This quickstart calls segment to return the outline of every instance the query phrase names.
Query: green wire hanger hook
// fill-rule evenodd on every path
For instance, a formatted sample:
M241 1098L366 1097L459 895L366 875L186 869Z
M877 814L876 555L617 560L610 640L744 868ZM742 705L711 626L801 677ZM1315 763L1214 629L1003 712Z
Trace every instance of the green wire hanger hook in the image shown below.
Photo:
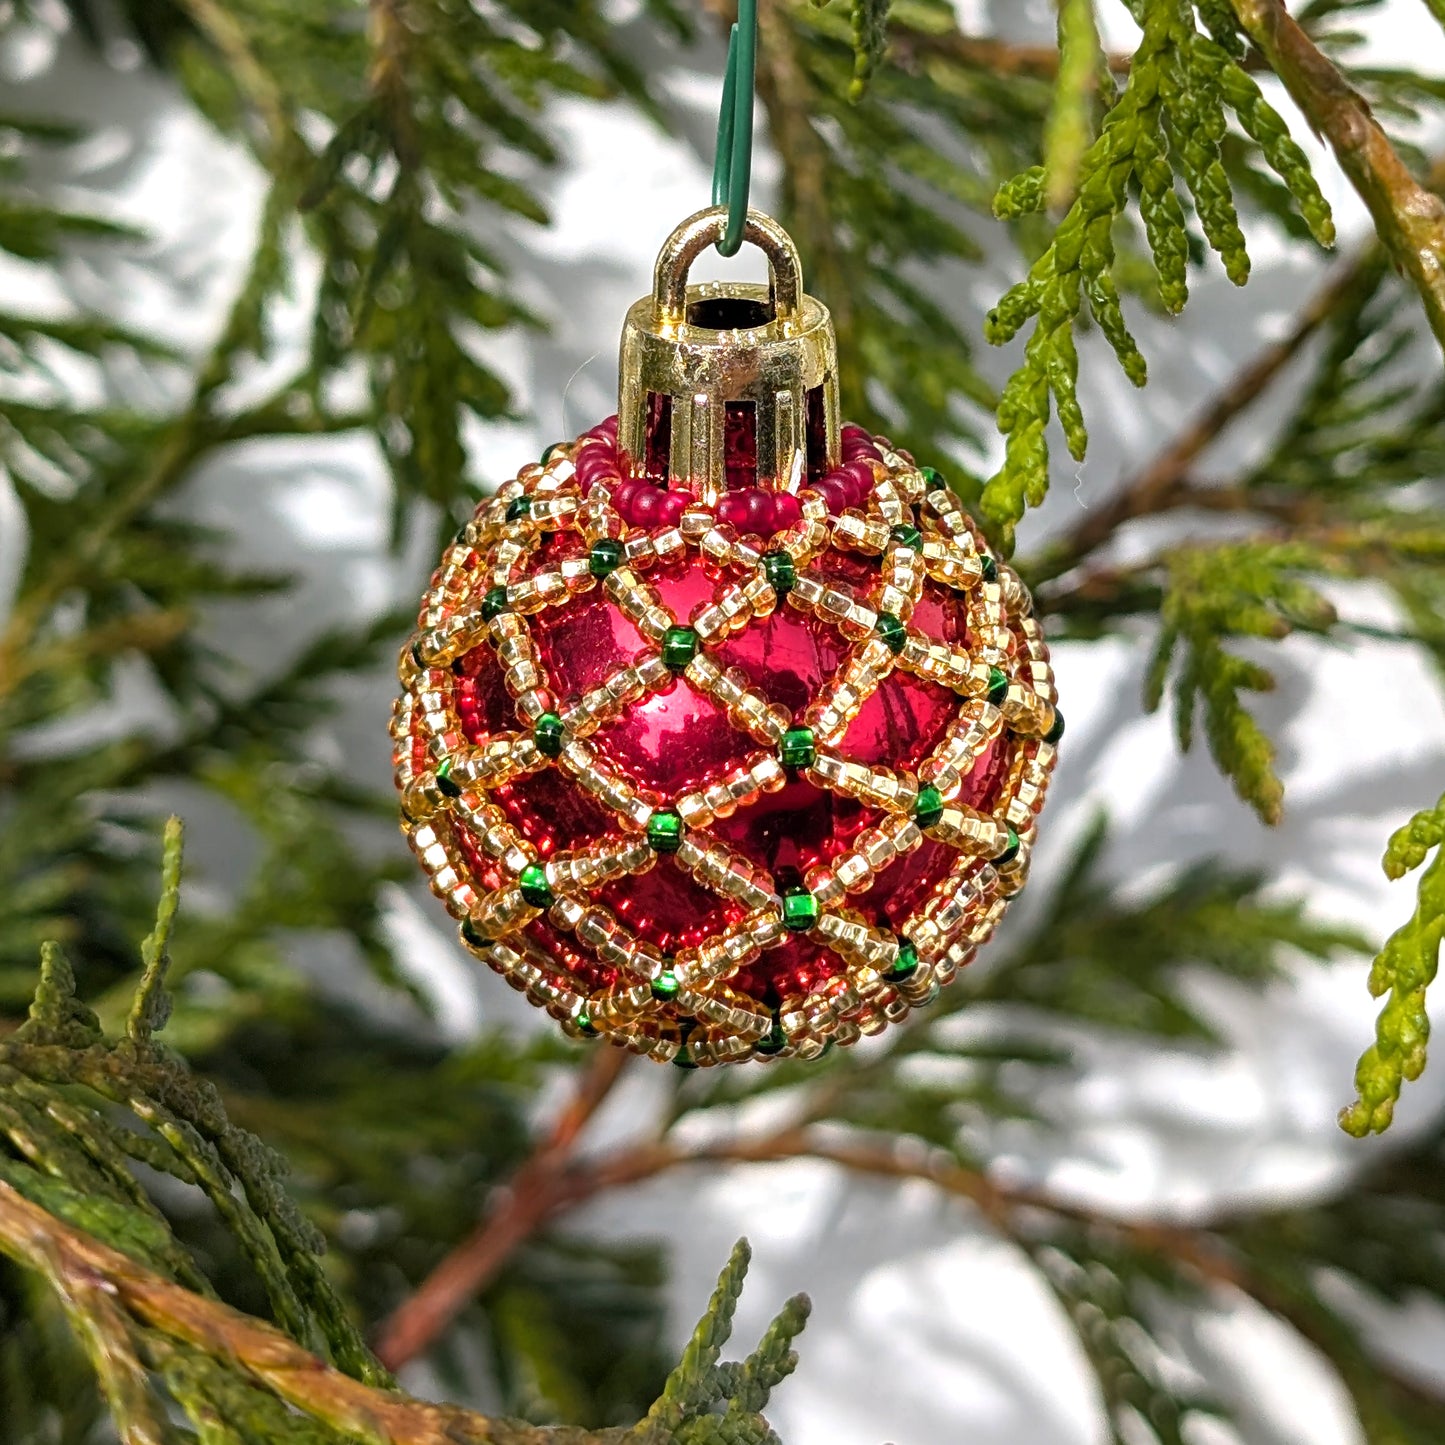
M754 104L758 34L757 0L739 0L737 21L731 27L727 62L717 134L712 191L712 205L728 207L727 227L723 238L717 244L717 250L728 258L738 253L742 242L750 192L754 120Z

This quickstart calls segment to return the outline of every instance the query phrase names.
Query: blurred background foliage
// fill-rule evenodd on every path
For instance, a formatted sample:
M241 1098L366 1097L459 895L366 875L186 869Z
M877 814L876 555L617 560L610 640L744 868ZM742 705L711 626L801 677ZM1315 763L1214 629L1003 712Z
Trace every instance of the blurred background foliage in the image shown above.
M735 1258L683 1363L668 1377L661 1249L588 1238L565 1218L581 1202L671 1171L807 1156L876 1179L920 1179L963 1202L1029 1260L1077 1334L1110 1440L1185 1445L1206 1418L1258 1439L1240 1400L1181 1346L1180 1315L1248 1296L1300 1333L1338 1371L1370 1442L1435 1445L1445 1438L1445 1387L1383 1352L1360 1302L1445 1302L1445 1128L1420 1130L1331 1190L1294 1206L1222 1209L1187 1226L1116 1218L999 1178L991 1167L1003 1128L1050 1132L1043 1082L1073 1077L1081 1045L1134 1038L1210 1050L1222 1043L1195 986L1203 975L1256 991L1311 961L1358 957L1380 946L1221 859L1131 889L1100 868L1101 818L1025 929L1011 931L915 1027L816 1065L677 1074L653 1133L600 1153L575 1149L623 1061L502 1028L456 1043L407 980L386 900L412 869L387 827L394 801L359 785L319 737L355 678L388 657L409 619L387 615L240 668L205 619L287 595L295 579L235 565L226 536L188 521L178 499L203 465L248 440L364 434L388 462L395 537L450 533L478 496L468 420L517 414L490 348L497 333L542 325L502 258L548 216L534 179L559 159L548 109L561 98L631 107L668 128L665 76L633 52L676 57L732 19L726 1L645 0L622 25L602 0L73 0L0 3L0 50L70 27L103 54L129 39L218 131L248 147L268 179L249 271L203 356L10 285L0 306L0 461L26 530L23 572L0 628L0 1252L0 1417L5 1445L155 1442L467 1441L491 1427L392 1395L390 1369L425 1356L444 1390L493 1414L644 1440L768 1441L767 1393L788 1371L804 1308L792 1302L745 1363L719 1361L744 1262ZM1097 327L1136 384L1148 369L1124 316L1177 311L1213 253L1242 284L1256 235L1316 261L1322 283L1292 324L1109 500L1015 554L1054 636L1138 641L1154 651L1142 707L1172 709L1182 748L1200 731L1224 778L1267 822L1283 803L1272 743L1249 706L1292 636L1376 636L1346 584L1374 583L1395 601L1398 641L1445 658L1445 389L1424 326L1439 302L1400 259L1441 239L1406 228L1443 172L1409 141L1445 100L1438 77L1354 63L1379 7L1371 0L1270 4L1129 0L1138 50L1105 51L1091 0L1061 0L1057 48L967 31L946 0L764 0L758 89L781 168L781 210L838 325L846 412L947 469L1005 546L1048 487L1050 435L1083 456L1075 333ZM1440 810L1427 807L1390 842L1391 875L1420 869L1419 907L1378 954L1370 986L1387 1001L1346 1127L1378 1131L1425 1058L1426 1002L1445 919ZM144 238L69 201L47 176L83 132L19 108L0 108L0 251L22 279ZM1339 160L1376 209L1378 238L1325 266L1333 226L1321 188L1258 81L1275 68L1319 131L1373 111L1385 150ZM253 846L246 874L175 908L180 838L161 821L176 800L244 822ZM123 663L139 663L166 703L162 724L101 729ZM1283 415L1261 460L1204 466L1214 439ZM366 968L370 992L327 988L307 959L338 947ZM330 1361L296 1386L280 1335L251 1336L229 1306ZM970 311L982 261L1004 248L1016 285ZM1002 389L978 363L979 342L1027 338ZM278 315L302 306L303 354L278 346ZM541 1439L523 1422L486 1438Z

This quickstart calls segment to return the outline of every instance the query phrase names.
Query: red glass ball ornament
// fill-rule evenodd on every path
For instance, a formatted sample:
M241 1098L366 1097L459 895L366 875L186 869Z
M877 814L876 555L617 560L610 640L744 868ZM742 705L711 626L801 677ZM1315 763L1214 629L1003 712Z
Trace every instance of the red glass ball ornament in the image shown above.
M809 1056L881 1029L932 998L991 932L1024 875L1061 725L1046 647L1019 579L997 559L941 478L857 428L842 429L840 466L795 491L735 486L712 507L644 478L623 480L612 418L530 467L485 503L445 554L400 665L404 688L393 726L406 833L470 949L576 1034L602 1034L652 1056L701 1064L782 1055Z

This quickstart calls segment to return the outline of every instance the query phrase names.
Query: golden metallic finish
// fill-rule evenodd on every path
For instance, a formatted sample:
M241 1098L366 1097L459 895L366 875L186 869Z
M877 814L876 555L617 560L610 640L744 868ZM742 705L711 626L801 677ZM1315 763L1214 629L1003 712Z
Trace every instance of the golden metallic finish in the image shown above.
M744 238L766 253L770 269L769 286L728 281L689 285L686 278L694 260L725 233L727 209L719 206L696 214L673 231L657 257L653 293L634 304L625 320L621 349L619 404L619 453L624 474L636 477L644 473L651 395L669 397L668 485L689 490L710 507L725 493L725 421L728 402L750 402L755 406L759 486L796 492L806 477L807 393L820 388L826 456L813 461L827 472L840 463L836 341L828 309L802 290L800 261L792 240L777 222L757 211L749 211Z

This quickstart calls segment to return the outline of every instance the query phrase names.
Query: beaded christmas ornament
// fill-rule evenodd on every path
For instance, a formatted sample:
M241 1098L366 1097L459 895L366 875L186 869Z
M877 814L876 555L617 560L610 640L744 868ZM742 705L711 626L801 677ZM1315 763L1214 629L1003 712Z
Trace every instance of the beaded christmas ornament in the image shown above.
M685 284L690 261L722 230L725 208L685 221L662 250L654 293L631 310L624 333L619 415L549 452L484 502L444 555L399 666L403 690L392 724L405 833L471 951L576 1035L602 1037L688 1066L818 1053L881 1030L932 999L989 935L1024 878L1061 728L1048 652L1020 579L995 557L940 474L837 418L834 341L826 309L801 291L796 253L777 223L750 211L745 236L769 255L770 285Z

